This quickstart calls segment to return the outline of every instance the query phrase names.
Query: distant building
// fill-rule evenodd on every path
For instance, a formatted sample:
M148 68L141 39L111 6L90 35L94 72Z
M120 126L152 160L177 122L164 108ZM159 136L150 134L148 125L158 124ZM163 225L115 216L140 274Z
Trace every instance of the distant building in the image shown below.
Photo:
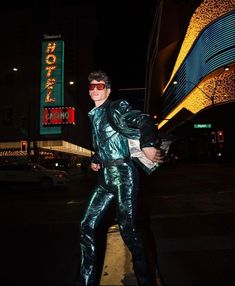
M27 143L27 151L32 154L37 153L39 148L41 153L57 155L69 154L86 156L90 156L91 139L89 130L90 124L87 113L91 106L87 88L87 76L94 64L94 42L97 31L95 7L91 4L85 4L78 6L63 6L58 3L52 6L52 0L43 6L34 1L23 8L8 9L7 6L0 11L1 21L1 48L0 59L1 63L0 78L1 95L0 116L0 157L25 154L25 150L22 150L22 141ZM75 124L69 124L61 125L61 132L55 133L40 132L42 117L42 111L40 107L41 85L42 41L59 35L64 44L64 73L62 78L64 95L63 102L59 102L59 106L73 107L75 111ZM50 107L54 107L52 101ZM60 116L68 116L64 113Z

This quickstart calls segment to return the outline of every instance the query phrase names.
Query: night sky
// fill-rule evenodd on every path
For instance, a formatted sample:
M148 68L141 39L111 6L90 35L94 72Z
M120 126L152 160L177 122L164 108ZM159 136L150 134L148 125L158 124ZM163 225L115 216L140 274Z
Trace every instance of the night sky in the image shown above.
M127 88L144 87L145 81L146 62L147 54L147 47L157 0L152 0L144 1L144 5L138 1L130 0L107 1L103 0L96 1L94 0L61 0L56 3L57 6L74 6L91 3L96 5L98 22L101 32L101 36L96 39L95 54L95 65L99 68L106 70L111 76L113 84L117 89L122 88ZM49 5L55 6L55 1L45 0L35 1L37 0L25 1L23 0L15 3L4 3L0 5L4 8L11 9L19 9L26 8L30 6L39 6L46 7Z
M147 47L152 24L155 7L154 1L144 1L147 2L144 6L136 1L122 1L109 1L109 4L103 4L99 6L98 11L100 24L105 33L102 37L107 37L105 41L101 38L97 43L96 52L96 57L98 65L99 65L111 73L113 79L119 88L127 88L144 87L145 81L146 62L147 54Z
M91 0L77 1L69 0L65 1L61 0L64 5L75 5L78 3L95 3L97 11L97 15L98 23L102 32L96 43L96 52L95 57L97 66L105 70L111 75L112 81L116 88L127 88L144 87L145 81L146 62L147 56L147 48L155 11L158 0L149 0L145 1L127 0L108 1L102 0L97 1Z

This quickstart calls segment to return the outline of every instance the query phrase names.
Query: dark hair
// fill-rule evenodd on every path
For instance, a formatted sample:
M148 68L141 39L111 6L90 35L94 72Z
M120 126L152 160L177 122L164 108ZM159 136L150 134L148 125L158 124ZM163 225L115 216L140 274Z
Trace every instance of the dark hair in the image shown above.
M111 80L109 76L108 77L107 73L101 70L96 70L98 71L92 71L88 76L88 81L91 82L93 80L100 81L104 81L106 85L107 88L111 88Z

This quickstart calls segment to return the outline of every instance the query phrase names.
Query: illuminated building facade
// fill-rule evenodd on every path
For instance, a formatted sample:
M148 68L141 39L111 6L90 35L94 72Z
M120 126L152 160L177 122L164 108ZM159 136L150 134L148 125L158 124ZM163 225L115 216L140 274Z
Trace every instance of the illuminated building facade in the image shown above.
M175 133L179 140L179 148L184 149L184 157L197 159L214 159L219 156L228 159L235 158L234 146L235 142L235 126L233 118L235 109L235 1L217 1L213 0L201 1L175 1L168 0L159 2L156 12L152 35L149 47L147 81L147 89L145 101L145 109L153 115L157 115L157 122L159 131Z

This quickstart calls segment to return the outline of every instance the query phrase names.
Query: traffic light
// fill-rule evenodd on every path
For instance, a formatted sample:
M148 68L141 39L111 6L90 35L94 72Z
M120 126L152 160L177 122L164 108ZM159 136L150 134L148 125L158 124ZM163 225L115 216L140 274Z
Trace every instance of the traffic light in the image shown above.
M211 139L211 143L213 143L213 144L217 142L216 134L213 130L210 134Z
M21 145L21 150L22 152L26 152L27 150L28 145L27 141L21 141L20 147Z
M222 132L221 130L217 132L218 143L219 142L221 143L224 142L224 137L223 130Z

